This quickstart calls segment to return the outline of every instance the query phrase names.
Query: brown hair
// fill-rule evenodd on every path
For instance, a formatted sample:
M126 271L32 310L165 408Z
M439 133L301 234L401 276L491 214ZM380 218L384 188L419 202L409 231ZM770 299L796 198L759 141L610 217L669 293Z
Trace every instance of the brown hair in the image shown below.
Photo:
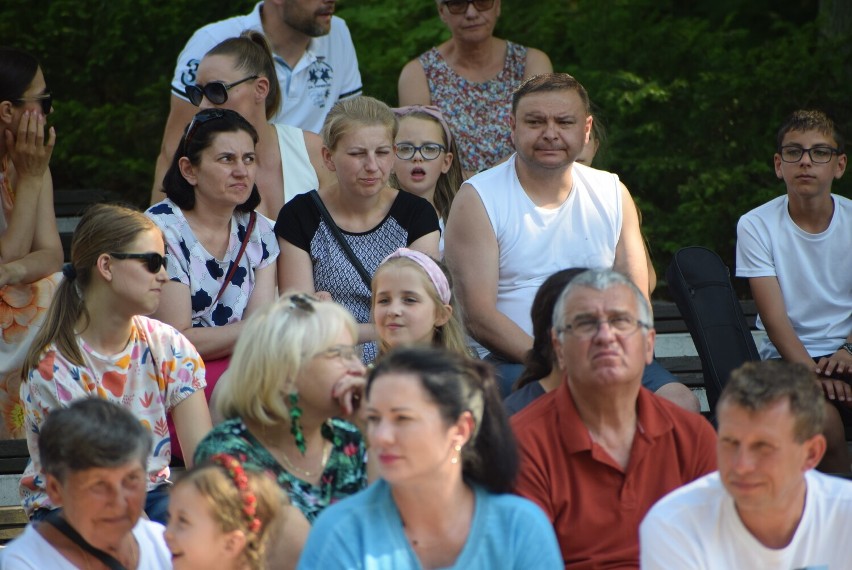
M523 82L514 92L512 96L512 115L516 113L517 107L521 99L526 96L535 93L561 91L575 91L579 96L583 104L586 115L591 115L591 104L587 91L579 81L572 76L566 73L548 73L536 75Z
M777 134L777 151L780 152L784 136L788 133L794 131L802 132L810 130L814 130L824 135L830 136L834 139L840 154L844 153L845 146L845 142L834 121L825 113L819 110L797 110L787 117L780 128Z
M44 324L36 336L26 356L22 370L22 377L26 379L30 370L38 366L41 353L54 341L60 353L73 364L83 365L83 359L77 343L77 334L87 327L90 319L83 297L91 282L94 269L100 255L109 252L124 252L143 231L159 230L155 223L140 212L126 207L110 204L96 204L86 210L74 232L71 245L71 262L73 278L64 276L48 309ZM78 322L82 322L82 330L74 330Z

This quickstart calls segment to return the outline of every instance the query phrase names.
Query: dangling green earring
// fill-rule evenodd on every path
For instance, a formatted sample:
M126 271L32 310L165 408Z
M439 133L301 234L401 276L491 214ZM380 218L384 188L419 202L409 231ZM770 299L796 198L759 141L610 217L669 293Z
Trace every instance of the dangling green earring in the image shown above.
M304 437L301 426L300 419L302 415L302 411L298 404L298 394L294 392L288 395L289 405L290 425L290 432L293 436L297 447L303 456L306 454L306 446Z

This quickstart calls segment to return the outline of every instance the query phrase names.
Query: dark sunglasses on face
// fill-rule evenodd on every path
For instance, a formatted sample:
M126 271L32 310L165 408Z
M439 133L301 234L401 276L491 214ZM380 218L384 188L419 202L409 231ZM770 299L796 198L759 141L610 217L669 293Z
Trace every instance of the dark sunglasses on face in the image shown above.
M221 81L214 81L202 86L197 84L186 87L185 92L188 98L193 105L200 106L204 96L214 105L220 105L225 103L228 99L228 91L232 88L242 83L259 78L259 76L255 74L237 81L227 84Z
M147 270L153 274L157 274L161 268L167 267L167 259L162 255L156 252L146 253L134 253L114 252L112 253L107 253L112 257L122 260L131 259L137 259L145 262Z
M469 4L473 4L475 9L480 12L490 10L494 4L494 0L443 0L442 4L447 7L448 11L452 14L457 15L464 14L467 10Z
M39 95L28 97L22 97L14 100L14 102L20 103L31 102L35 101L40 103L43 115L47 115L51 112L53 100L51 92L46 92Z

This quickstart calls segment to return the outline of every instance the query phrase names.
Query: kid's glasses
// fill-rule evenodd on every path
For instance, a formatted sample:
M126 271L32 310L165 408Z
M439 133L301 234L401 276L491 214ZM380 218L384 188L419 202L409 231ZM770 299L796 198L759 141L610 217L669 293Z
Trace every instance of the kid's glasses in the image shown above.
M202 86L197 84L186 87L185 93L192 104L199 107L205 95L211 103L215 105L220 105L225 103L228 99L228 91L232 88L242 83L259 78L259 76L255 74L237 81L227 84L221 81L214 81Z
M452 14L457 15L464 14L467 10L468 4L473 4L476 10L480 12L490 10L494 4L494 0L443 0L442 4L447 7L448 11Z
M23 97L12 100L15 102L20 103L35 101L40 103L43 115L48 115L51 110L53 101L51 92L46 92L42 94L29 97Z
M780 153L782 161L789 163L795 163L801 160L806 151L813 163L826 163L830 162L834 154L839 153L839 149L823 146L819 147L805 148L797 146L783 146Z
M443 145L436 143L424 143L423 145L417 146L410 143L399 143L394 146L396 156L402 160L410 160L414 158L415 153L419 151L423 159L427 161L433 160L439 157L446 149Z
M117 259L123 260L130 259L136 259L144 262L148 271L153 274L157 274L161 268L167 267L167 259L162 255L156 252L144 253L111 252L107 254Z

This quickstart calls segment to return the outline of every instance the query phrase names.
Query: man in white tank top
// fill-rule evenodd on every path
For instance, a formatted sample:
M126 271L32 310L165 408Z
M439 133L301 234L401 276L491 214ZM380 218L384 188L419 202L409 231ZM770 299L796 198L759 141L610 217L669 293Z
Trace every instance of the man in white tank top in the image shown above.
M454 276L471 335L481 344L480 355L491 354L509 363L521 363L532 346L530 307L539 285L553 272L570 267L611 268L626 274L648 297L648 273L636 207L630 194L616 175L574 163L589 139L592 122L589 98L583 86L567 73L538 75L522 84L514 94L510 123L516 153L502 164L472 177L462 186L453 203L447 224L445 255ZM698 401L684 385L673 383L663 387L663 392L674 390L672 399L681 398L694 410Z

